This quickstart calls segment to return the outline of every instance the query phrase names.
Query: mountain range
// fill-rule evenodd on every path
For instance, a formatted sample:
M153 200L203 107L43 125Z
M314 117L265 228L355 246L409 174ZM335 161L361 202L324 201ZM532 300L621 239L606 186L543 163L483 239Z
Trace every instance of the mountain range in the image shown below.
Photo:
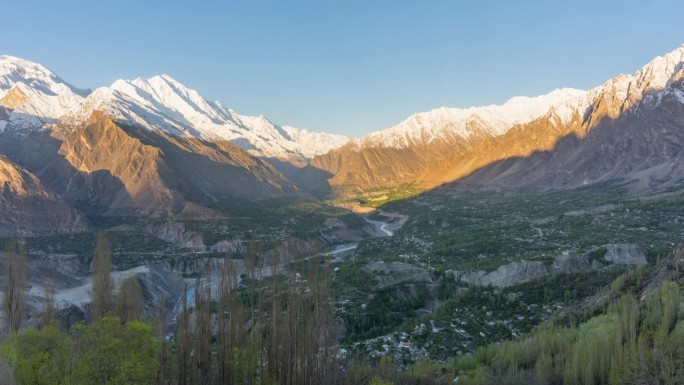
M653 60L632 75L620 75L589 91L564 88L536 97L515 97L503 104L468 108L441 108L413 115L396 126L356 139L276 125L264 117L245 116L206 99L167 75L116 81L110 86L90 91L73 86L42 65L9 56L0 56L0 211L0 234L87 231L91 216L142 216L215 215L210 207L234 199L258 200L282 197L309 197L308 193L347 195L363 190L408 185L424 190L440 187L458 189L532 189L569 188L610 180L621 180L637 194L675 186L683 181L682 151L684 140L684 46Z
M333 189L342 192L363 189L411 184L423 189L444 186L472 189L485 188L515 188L526 189L567 188L609 180L625 179L638 191L664 187L681 181L684 175L681 156L684 139L684 45L667 54L656 58L632 75L620 75L591 90L560 89L535 98L515 97L500 106L488 106L464 109L442 108L415 114L394 127L349 142L345 145L324 155L316 156L311 165L326 172Z
M55 232L70 232L74 230L73 223L86 224L77 218L94 215L142 215L156 217L160 215L205 212L204 208L227 200L240 199L258 200L279 197L305 195L298 188L271 165L255 155L301 161L345 138L274 125L264 118L243 116L202 99L195 91L187 89L166 75L146 80L118 81L112 86L90 91L74 87L43 66L14 57L2 56L0 62L0 151L3 156L3 218L15 218L14 230L5 229L4 233L40 231L41 214L32 216L35 226L28 226L21 219L34 210L39 213L41 207L61 207L49 213L58 217ZM73 210L62 210L62 205Z

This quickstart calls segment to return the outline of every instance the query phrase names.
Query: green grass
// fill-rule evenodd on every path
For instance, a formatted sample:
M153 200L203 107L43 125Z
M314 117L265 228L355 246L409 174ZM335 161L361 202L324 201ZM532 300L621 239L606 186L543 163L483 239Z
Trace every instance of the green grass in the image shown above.
M329 203L333 205L348 204L358 205L365 208L379 208L391 202L407 199L419 194L424 190L417 186L410 184L406 184L394 187L384 187L369 189L362 191L355 191L349 194L343 195L353 195L350 197L347 196L330 200Z
M626 196L621 190L607 186L596 186L576 190L520 194L507 196L491 193L449 195L435 192L387 204L383 209L409 215L409 221L391 238L372 239L361 243L357 251L357 257L390 260L396 259L398 255L410 255L419 263L440 269L479 269L490 270L514 260L543 260L553 258L565 250L589 251L609 243L638 243L647 250L651 259L656 260L684 236L684 197L680 195L642 201Z
M202 235L206 245L212 245L221 240L229 239L258 240L269 246L275 245L287 237L294 237L303 239L317 237L321 230L325 229L325 223L327 218L339 218L348 229L361 229L365 224L363 219L347 210L332 206L319 201L295 199L275 199L257 202L239 201L226 202L212 208L225 214L225 218L212 220L203 220L199 221L187 220L182 222L187 229Z
M614 269L548 277L504 290L460 287L454 282L442 277L438 294L432 292L427 304L441 303L435 310L420 316L421 307L402 312L390 306L399 302L386 297L402 289L375 291L370 283L372 278L359 273L361 267L372 260L399 261L435 269L436 276L447 270L492 270L503 264L520 260L549 260L568 250L587 252L590 260L602 260L608 243L637 243L647 251L649 260L653 263L671 250L675 243L684 239L684 196L680 195L641 200L629 196L618 186L605 184L572 190L513 194L503 194L490 192L450 194L437 191L386 204L381 209L408 215L408 221L393 237L375 238L361 242L352 260L341 265L339 279L354 290L339 289L345 296L347 309L358 309L361 304L372 304L384 312L384 322L391 324L392 328L379 327L374 323L380 316L374 312L353 312L357 319L347 343L394 333L406 333L417 347L425 348L431 358L440 359L472 351L485 344L509 340L532 330L559 310L593 294L611 282L620 271ZM364 355L370 345L353 345ZM368 301L380 297L381 303ZM371 219L381 219L377 214Z

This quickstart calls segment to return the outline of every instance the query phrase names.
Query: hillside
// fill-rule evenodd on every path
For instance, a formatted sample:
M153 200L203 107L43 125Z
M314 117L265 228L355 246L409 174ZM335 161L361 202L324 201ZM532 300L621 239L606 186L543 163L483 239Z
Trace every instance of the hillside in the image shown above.
M513 188L531 190L554 188L568 188L619 178L633 180L637 192L646 192L678 183L684 176L681 164L684 116L684 46L656 58L632 75L620 75L589 91L560 90L535 98L513 98L503 105L463 109L441 109L415 115L395 127L369 135L312 160L311 165L333 175L327 181L339 195L358 187L365 190L412 184L422 190L454 182L462 189L482 189Z

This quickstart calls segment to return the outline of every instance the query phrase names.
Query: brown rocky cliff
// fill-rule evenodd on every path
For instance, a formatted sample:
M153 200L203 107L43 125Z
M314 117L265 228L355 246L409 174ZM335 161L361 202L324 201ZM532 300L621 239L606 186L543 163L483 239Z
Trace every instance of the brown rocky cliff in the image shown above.
M89 226L83 215L72 208L56 194L50 191L32 174L13 163L4 156L0 156L0 214L0 236L11 236L33 234L56 234L88 231Z

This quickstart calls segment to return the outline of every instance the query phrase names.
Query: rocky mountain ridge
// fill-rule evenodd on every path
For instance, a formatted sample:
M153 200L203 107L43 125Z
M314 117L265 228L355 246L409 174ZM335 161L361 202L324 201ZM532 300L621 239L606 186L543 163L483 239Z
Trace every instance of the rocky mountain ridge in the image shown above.
M0 214L0 236L24 235L33 234L66 233L86 231L90 229L88 222L82 214L73 208L59 196L45 187L36 176L9 161L6 157L0 155Z
M198 93L165 74L146 79L118 80L108 87L101 87L92 92L76 88L42 65L18 58L6 55L0 57L0 100L7 116L0 115L0 131L7 128L24 129L36 128L62 120L62 125L75 126L83 124L97 111L104 112L122 124L138 126L154 131L160 131L174 136L189 137L211 141L228 141L256 156L303 161L344 144L349 139L344 136L304 130L289 126L275 125L263 116L247 116L222 106L220 102L209 102Z
M637 189L651 189L678 183L684 175L680 162L684 139L684 46L656 58L632 75L620 75L589 91L562 90L534 99L512 99L504 105L461 110L441 109L413 116L399 125L350 143L325 155L315 157L310 164L328 175L328 182L339 195L356 188L367 189L412 184L425 189L456 182L461 188L521 188L525 189L568 188L601 181L622 178L636 181Z
M565 274L579 273L591 269L599 269L613 265L628 265L635 266L648 264L645 251L638 244L609 244L604 246L605 254L602 258L592 259L587 253L583 254L572 251L564 252L551 261L518 261L503 265L490 272L479 270L462 272L452 271L448 273L456 280L470 285L491 286L502 288L517 285L538 278L560 273Z
M66 123L77 124L87 120L93 111L105 111L119 120L133 125L137 125L153 131L160 130L173 136L199 138L209 141L228 141L255 156L304 161L316 155L322 154L345 143L349 139L339 135L312 132L288 126L275 125L263 116L252 116L242 115L233 110L223 107L220 102L208 102L196 91L186 87L168 75L161 75L147 79L137 78L133 80L117 80L111 86L97 89L80 104L67 113L63 118Z
M269 163L255 156L267 154L299 162L312 154L323 151L328 139L340 141L347 139L274 125L266 119L240 115L215 103L206 102L196 91L189 89L167 76L159 76L146 80L118 81L111 87L98 89L93 92L76 88L42 65L9 56L0 56L0 154L7 170L22 170L6 174L2 215L7 218L3 231L9 235L45 233L44 223L53 226L52 233L82 231L90 226L84 218L91 216L150 216L207 214L209 206L236 199L257 200L284 197L304 197L300 190ZM29 182L36 193L30 200L21 195L11 196ZM34 214L20 216L18 210ZM250 142L251 135L262 142ZM44 211L56 204L61 208ZM248 147L251 154L239 146Z

